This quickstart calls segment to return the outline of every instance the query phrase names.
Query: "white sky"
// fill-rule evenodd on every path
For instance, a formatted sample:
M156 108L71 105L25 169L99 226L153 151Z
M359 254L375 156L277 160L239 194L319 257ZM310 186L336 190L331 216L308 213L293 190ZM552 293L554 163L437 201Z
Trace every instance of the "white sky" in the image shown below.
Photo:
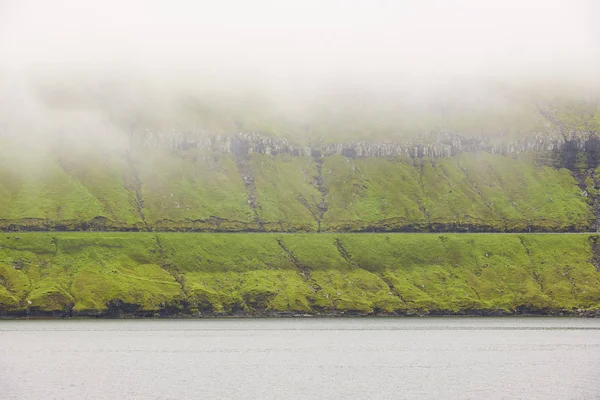
M600 2L592 0L490 0L422 0L328 0L273 1L265 0L158 1L116 0L91 1L59 0L54 1L0 0L0 66L14 70L49 68L117 70L124 69L178 76L220 75L233 79L262 78L276 81L349 80L370 83L410 78L423 81L456 76L502 77L591 75L600 70Z

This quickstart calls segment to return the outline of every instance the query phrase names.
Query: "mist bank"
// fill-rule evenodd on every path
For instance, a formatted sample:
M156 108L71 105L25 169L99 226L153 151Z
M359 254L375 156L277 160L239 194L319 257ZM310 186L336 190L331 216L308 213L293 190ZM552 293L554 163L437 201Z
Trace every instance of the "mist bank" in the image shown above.
M0 134L26 142L41 144L58 140L88 144L111 150L127 148L127 135L146 132L205 132L210 136L221 134L258 133L294 139L302 144L320 140L339 142L354 140L401 140L433 131L489 137L505 143L544 131L546 120L539 114L557 111L571 118L597 121L600 57L597 2L586 0L533 0L525 4L515 0L481 2L473 0L426 3L415 1L345 2L291 1L280 4L269 0L246 2L230 0L221 3L177 1L174 6L133 0L125 4L112 0L96 4L65 0L51 5L33 1L3 1L0 7L0 90L3 106L0 110Z
M165 142L171 145L183 140L199 143L219 135L251 134L290 140L304 147L318 142L339 143L354 141L419 144L448 133L467 139L471 138L509 148L518 148L542 141L544 146L550 142L597 131L600 123L598 86L565 81L545 82L515 82L474 77L458 79L441 78L426 85L408 80L373 86L359 82L325 83L310 85L263 87L261 82L213 81L202 76L190 76L187 85L164 78L127 73L122 76L113 72L107 74L53 73L47 71L41 74L9 73L0 82L5 102L0 114L0 137L51 148L58 143L67 144L76 151L77 146L92 145L103 151L125 151L140 143L153 144Z
M324 82L355 82L381 87L409 81L418 82L423 89L456 77L495 77L510 81L529 80L539 78L551 81L572 77L596 77L600 58L596 18L599 10L595 1L532 0L526 4L516 0L482 2L473 0L427 3L411 0L400 3L386 0L375 3L360 0L321 2L314 0L279 2L257 0L250 4L237 0L228 0L221 3L176 1L173 5L135 0L124 4L115 0L86 4L73 0L63 0L52 5L28 0L18 1L6 0L0 6L0 49L5 56L0 65L19 70L114 71L136 70L135 77L147 77L153 82L166 75L172 80L179 78L185 83L198 75L220 83L260 81L261 86L291 86L297 89L314 82L319 86Z
M599 315L600 303L599 245L597 235L347 235L208 234L21 233L3 235L0 241L0 315L6 317L78 316L113 317L187 316L192 317L220 316L369 315Z

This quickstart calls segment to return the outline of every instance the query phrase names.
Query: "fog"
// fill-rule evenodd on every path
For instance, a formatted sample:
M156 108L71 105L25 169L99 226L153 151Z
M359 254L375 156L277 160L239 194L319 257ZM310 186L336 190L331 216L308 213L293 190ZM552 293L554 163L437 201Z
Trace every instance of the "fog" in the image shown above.
M223 120L233 120L250 109L262 118L298 123L325 119L340 120L356 112L364 112L363 119L398 118L398 109L410 115L415 109L432 110L431 104L500 108L527 92L545 93L548 87L584 97L596 91L600 73L600 4L595 0L416 1L379 0L225 1L56 1L0 0L0 90L1 96L0 133L32 141L61 134L82 138L112 136L113 140L103 142L118 143L121 131L141 128L151 120L157 127L213 129L222 123L205 114L215 113ZM204 116L199 119L181 110L185 103L201 104ZM232 123L230 129L245 129Z

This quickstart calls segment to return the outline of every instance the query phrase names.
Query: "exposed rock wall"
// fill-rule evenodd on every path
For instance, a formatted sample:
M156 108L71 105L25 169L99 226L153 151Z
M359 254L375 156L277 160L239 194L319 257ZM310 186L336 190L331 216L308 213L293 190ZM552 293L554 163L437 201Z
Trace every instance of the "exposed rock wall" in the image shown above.
M428 132L403 141L366 141L362 140L332 143L321 140L304 145L285 138L254 132L243 132L227 135L213 135L204 131L172 131L156 132L148 130L140 132L133 132L130 136L131 146L165 147L174 150L183 150L195 148L222 153L233 153L237 154L241 152L267 154L288 154L296 156L308 156L313 155L328 156L337 154L349 157L391 157L404 156L413 158L420 157L450 157L460 153L485 151L491 154L500 154L504 155L535 151L566 152L563 156L566 164L573 163L577 153L582 152L590 153L596 164L600 158L600 138L596 132L573 131L566 133L559 131L541 132L525 136L521 140L504 142L501 137L487 136L477 137L467 136L452 132Z

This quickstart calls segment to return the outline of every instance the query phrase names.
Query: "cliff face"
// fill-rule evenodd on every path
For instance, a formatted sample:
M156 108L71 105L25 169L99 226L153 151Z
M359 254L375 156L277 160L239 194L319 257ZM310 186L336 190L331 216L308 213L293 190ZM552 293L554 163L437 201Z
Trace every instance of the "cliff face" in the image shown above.
M538 314L600 315L600 241L595 234L565 234L597 231L600 225L600 109L597 102L579 102L531 101L529 95L510 92L505 99L495 90L478 100L470 99L418 104L366 98L339 99L309 112L280 113L275 105L230 104L230 99L172 102L156 93L156 102L141 101L131 108L118 105L119 95L75 94L70 102L61 103L61 89L47 99L47 117L24 120L10 118L0 121L0 236L0 316L42 316L395 315L459 314L500 315Z
M246 154L253 153L270 155L285 154L296 156L310 156L316 154L322 156L340 155L348 157L409 157L413 158L430 157L449 157L464 153L486 152L495 155L511 155L528 152L586 152L594 155L597 160L600 149L600 140L595 131L571 131L566 133L558 130L551 130L527 135L516 141L505 141L501 134L479 137L473 137L451 132L429 132L414 136L404 141L370 141L358 140L345 142L329 143L323 140L301 144L285 138L265 134L244 132L228 135L211 135L206 132L185 131L181 132L156 132L148 130L141 132L131 132L130 143L132 147L142 147L163 148L175 151L187 150L191 148L220 153Z
M323 234L319 235L275 234L73 233L6 233L0 239L0 316L207 316L230 315L271 316L284 315L407 315L450 314L493 315L545 314L592 315L600 308L600 280L597 235L452 235Z
M162 134L147 132L143 135L132 134L129 149L104 153L95 149L74 151L56 146L51 152L32 148L25 151L4 140L0 149L0 229L11 230L254 231L305 232L328 231L486 231L491 232L584 231L597 230L600 207L597 173L600 145L598 137L591 132L530 136L520 142L508 143L447 133L423 135L405 143L396 142L296 143L289 139L253 133L209 136L200 133Z
M584 232L598 229L600 212L597 135L583 132L565 134L558 132L555 138L526 139L512 144L451 134L425 135L409 143L391 142L299 143L269 135L242 133L234 135L166 134L131 135L130 148L107 152L94 148L73 150L67 146L23 148L5 139L0 147L0 229L5 231L0 242L0 316L154 316L423 315L434 314L509 315L532 314L598 315L600 294L600 248L597 235L451 234L445 232ZM441 232L433 235L344 234L339 232ZM169 231L220 232L261 232L265 234L183 234ZM52 231L141 231L137 233L60 232ZM48 232L5 232L35 229ZM281 232L323 232L314 235Z

